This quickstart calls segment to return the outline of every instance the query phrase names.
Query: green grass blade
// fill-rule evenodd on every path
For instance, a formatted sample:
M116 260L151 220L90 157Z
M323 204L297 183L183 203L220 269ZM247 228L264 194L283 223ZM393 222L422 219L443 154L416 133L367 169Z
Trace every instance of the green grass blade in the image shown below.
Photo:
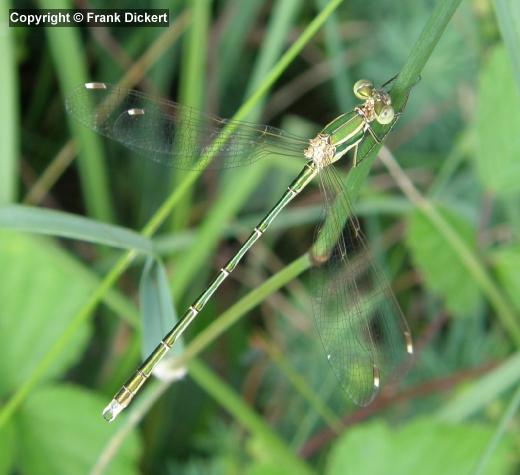
M139 290L139 295L140 311L142 322L142 355L144 359L154 350L158 343L170 330L174 326L178 319L172 302L167 275L163 265L160 260L150 257L146 261L141 276ZM167 359L174 357L180 353L184 347L182 339L179 340L160 365L164 365Z
M339 27L337 17L337 12L334 12L327 21L324 28L326 55L330 60L332 72L332 82L336 99L338 104L338 108L342 111L347 111L352 109L353 101L351 92L353 82L349 76L348 69L345 65L344 52L346 47L342 43L339 32ZM326 0L316 0L316 2L322 9L326 4Z
M222 32L217 50L218 60L218 66L217 70L218 76L219 98L225 101L225 95L229 90L229 84L231 80L231 76L240 68L239 62L244 50L244 47L247 43L247 36L250 32L258 15L260 9L265 2L262 0L248 0L246 3L241 0L232 0L227 3L226 7L229 11L230 17L227 24L229 27Z
M9 205L0 207L0 227L8 228L28 232L80 240L122 249L132 249L142 253L150 254L154 252L152 242L135 231L119 226L104 223L70 213L20 205Z
M500 421L498 427L477 464L475 470L471 475L482 475L492 456L496 451L500 442L504 435L509 425L520 408L520 385L519 385L513 396L507 409Z
M437 413L437 417L446 422L455 423L465 420L474 415L476 412L484 409L486 405L495 400L504 392L518 384L520 380L520 353L517 353L507 359L491 372L470 385L457 395Z
M191 24L183 41L182 52L182 62L183 66L180 71L180 81L179 102L187 106L203 109L203 94L205 79L207 42L211 2L207 0L192 0ZM185 227L189 217L192 190L190 186L185 192L177 207L177 211L172 216L172 229L177 230ZM175 189L184 178L183 174L178 172L173 175L172 187ZM181 133L182 141L192 137L192 131L186 131L186 135ZM191 140L199 140L196 136Z
M2 111L2 119L0 123L0 205L15 201L17 192L17 172L19 151L18 146L18 126L19 119L18 102L18 94L15 53L12 38L14 30L8 27L9 1L0 3L0 58L2 58L2 65L0 69L0 111Z
M102 221L112 221L113 214L106 169L100 139L96 134L70 119L71 128L79 150L78 165L84 197L88 213L93 217ZM78 29L73 27L49 27L46 31L62 89L66 93L79 85L88 81L87 69L82 59L88 57L82 49ZM66 0L53 1L49 0L40 0L39 5L43 8L72 8L71 4Z
M401 110L405 103L410 88L414 86L419 78L424 67L454 14L462 0L441 0L436 2L432 13L422 31L420 36L411 51L392 88L392 97L394 106L397 110Z
M302 3L301 0L278 0L273 7L266 33L266 39L262 45L252 73L251 80L247 88L246 97L250 96L259 86L264 80L265 74L272 69L286 41L287 34L296 14ZM265 97L258 101L254 107L247 115L247 119L254 122L258 119Z

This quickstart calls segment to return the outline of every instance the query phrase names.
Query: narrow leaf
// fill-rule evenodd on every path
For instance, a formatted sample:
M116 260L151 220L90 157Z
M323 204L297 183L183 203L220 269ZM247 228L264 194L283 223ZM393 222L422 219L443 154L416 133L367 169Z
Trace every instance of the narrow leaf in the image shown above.
M103 221L110 221L112 217L112 211L106 167L106 163L103 159L103 151L99 137L95 134L72 120L70 122L73 135L80 150L78 157L78 167L87 208L90 215ZM63 91L68 92L79 85L89 81L87 74L87 69L84 59L88 56L82 47L80 40L80 33L78 28L70 27L63 27L59 28L49 27L46 31L61 87ZM60 8L65 9L73 7L69 0L39 0L38 5L42 8Z
M449 422L458 422L466 419L478 411L483 409L486 405L495 400L505 391L518 384L520 380L520 353L516 353L503 362L491 372L470 385L457 395L447 404L442 409L437 415L441 420Z
M29 232L75 239L118 248L138 251L142 253L153 253L153 246L151 241L138 233L123 227L102 223L91 219L68 213L41 208L18 205L7 205L0 208L0 227Z
M172 303L167 274L161 262L150 257L146 262L141 277L139 291L142 320L142 352L143 358L147 357L173 327L177 321L177 316ZM154 371L157 376L175 379L183 377L186 372L185 367L172 369L168 368L167 360L174 357L183 351L183 342L180 338L163 360Z
M14 30L8 26L9 2L0 2L0 58L2 58L2 66L0 70L0 111L2 111L2 118L0 125L0 205L15 201L17 188L18 146L18 134L17 130L19 125L18 96L18 80L16 72L17 68L13 38Z

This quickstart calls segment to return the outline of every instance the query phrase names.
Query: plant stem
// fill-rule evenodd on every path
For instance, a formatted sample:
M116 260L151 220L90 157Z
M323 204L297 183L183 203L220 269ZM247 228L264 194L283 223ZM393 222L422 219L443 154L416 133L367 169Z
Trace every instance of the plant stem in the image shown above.
M422 31L416 43L412 49L392 88L392 96L394 105L396 110L400 110L405 104L409 90L415 85L419 78L424 67L445 30L450 20L461 2L461 0L438 0L436 5L430 17Z

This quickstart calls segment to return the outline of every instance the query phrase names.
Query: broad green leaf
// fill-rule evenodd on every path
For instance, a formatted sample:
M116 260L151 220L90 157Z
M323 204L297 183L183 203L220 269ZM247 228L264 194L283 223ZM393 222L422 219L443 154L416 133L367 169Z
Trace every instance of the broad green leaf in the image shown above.
M495 266L495 270L502 285L515 307L520 311L520 292L517 290L520 289L520 246L505 247L493 254Z
M0 288L0 394L5 394L17 387L28 375L53 343L59 338L75 313L86 299L92 286L86 284L84 279L77 279L75 269L77 265L63 252L46 240L9 231L0 230L0 268L2 272L2 284ZM81 325L68 342L66 350L53 363L46 374L46 379L60 375L74 364L82 353L91 331L89 325Z
M140 309L142 317L142 354L145 359L155 348L163 338L173 327L177 320L177 316L172 303L172 299L167 274L161 262L150 257L146 262L141 277L139 291ZM183 342L180 338L154 371L155 374L176 379L183 376L186 372L185 368L177 368L173 371L168 369L166 361L183 351Z
M153 253L152 242L135 231L118 226L107 224L69 213L34 207L19 205L0 206L0 227L41 234L70 238L123 249L134 249L143 253Z
M16 452L14 424L9 423L0 429L0 475L7 475L13 473L12 469L14 462Z
M298 471L292 471L281 464L277 464L273 462L266 462L264 463L257 463L248 467L244 474L245 475L298 475Z
M458 475L471 473L493 433L493 428L475 424L463 424L453 425L425 418L415 420L396 429L378 421L348 429L335 444L330 453L325 474L330 475L371 475L375 474L382 475ZM514 458L514 451L508 438L505 438L491 457L483 473L493 475L510 474Z
M411 251L414 263L424 278L426 285L444 299L449 310L455 314L467 314L473 311L480 301L480 293L479 288L452 248L446 242L429 220L417 210L409 216L407 243ZM469 223L445 210L439 209L439 211L470 249L474 249L474 232Z
M101 412L106 401L101 397L93 393L71 385L41 387L28 397L17 416L19 455L17 465L22 473L32 475L49 475L90 474L117 430L117 424L106 424L101 417ZM102 473L127 475L139 473L137 464L141 449L135 432L131 432Z
M509 59L504 48L500 46L494 49L480 75L477 102L475 126L477 147L473 155L480 179L486 187L501 195L520 190L520 133L520 92L514 80Z
M494 5L499 27L513 67L518 90L520 91L520 52L519 48L520 44L520 2L517 0L495 0Z

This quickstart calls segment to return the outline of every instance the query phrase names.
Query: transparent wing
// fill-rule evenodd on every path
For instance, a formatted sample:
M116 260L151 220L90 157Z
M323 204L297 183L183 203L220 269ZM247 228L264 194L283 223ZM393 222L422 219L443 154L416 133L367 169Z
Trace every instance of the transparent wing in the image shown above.
M367 405L378 392L380 385L390 378L401 365L407 354L413 351L410 331L388 282L371 257L360 230L359 224L354 216L344 187L334 168L330 165L320 173L321 187L326 208L325 222L317 232L317 249L330 251L322 258L323 262L315 271L315 288L314 308L315 320L328 360L341 384L354 402L360 405Z
M128 148L152 160L180 169L227 168L250 164L264 156L272 153L302 158L308 141L271 126L226 120L165 99L155 98L134 90L125 89L104 83L88 83L75 89L67 99L66 106L69 113L80 122L93 130L122 144ZM230 135L225 138L220 135L223 129L231 123L234 128Z

